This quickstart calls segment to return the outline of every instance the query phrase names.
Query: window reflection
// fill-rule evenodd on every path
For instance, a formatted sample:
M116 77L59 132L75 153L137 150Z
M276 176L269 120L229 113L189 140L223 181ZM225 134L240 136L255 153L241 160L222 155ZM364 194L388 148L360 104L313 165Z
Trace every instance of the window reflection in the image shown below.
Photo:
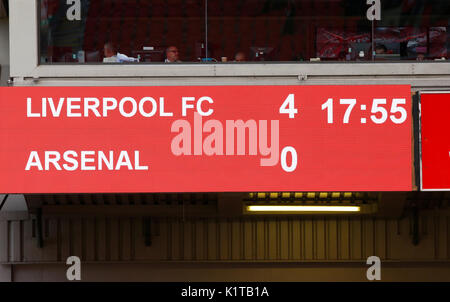
M80 0L80 6L76 7L65 0L40 0L40 63L177 63L188 62L329 61L379 61L394 60L423 61L448 58L450 32L449 28L450 0L396 0L382 1L381 21L371 21L366 19L366 12L369 7L365 1L333 0L146 0ZM80 11L77 18L76 8Z

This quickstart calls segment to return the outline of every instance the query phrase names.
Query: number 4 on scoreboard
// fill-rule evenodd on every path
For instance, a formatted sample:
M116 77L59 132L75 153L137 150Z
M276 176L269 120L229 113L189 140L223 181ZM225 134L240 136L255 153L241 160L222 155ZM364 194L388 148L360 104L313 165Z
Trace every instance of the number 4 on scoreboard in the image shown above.
M289 94L288 96L283 103L280 108L279 111L280 114L289 114L289 117L290 119L295 118L295 114L298 114L298 109L295 108L295 103L294 94Z

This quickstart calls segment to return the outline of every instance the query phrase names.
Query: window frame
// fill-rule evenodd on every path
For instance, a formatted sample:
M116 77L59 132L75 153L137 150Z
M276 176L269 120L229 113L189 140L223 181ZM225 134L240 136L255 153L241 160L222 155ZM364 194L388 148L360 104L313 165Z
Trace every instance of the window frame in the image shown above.
M134 78L138 77L161 78L186 77L190 78L205 77L277 77L296 76L300 78L305 76L322 77L339 76L344 77L367 76L378 76L382 75L394 77L409 76L435 76L439 75L450 76L450 61L410 62L343 62L275 62L265 63L257 62L235 63L203 63L157 64L153 63L147 64L143 63L137 64L100 64L93 63L67 64L39 64L39 0L15 0L10 2L10 43L11 77L32 78L120 78L127 77Z

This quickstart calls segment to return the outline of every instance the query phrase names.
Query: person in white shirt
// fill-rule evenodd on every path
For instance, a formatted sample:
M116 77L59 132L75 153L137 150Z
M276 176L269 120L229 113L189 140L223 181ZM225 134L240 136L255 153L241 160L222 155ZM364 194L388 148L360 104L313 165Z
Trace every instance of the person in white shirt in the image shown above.
M179 59L179 52L177 48L178 47L173 46L169 46L166 50L166 56L165 63L181 62Z
M115 46L111 43L109 42L104 45L104 57L103 62L106 63L114 63L133 62L139 62L138 58L129 57L116 51L116 50Z

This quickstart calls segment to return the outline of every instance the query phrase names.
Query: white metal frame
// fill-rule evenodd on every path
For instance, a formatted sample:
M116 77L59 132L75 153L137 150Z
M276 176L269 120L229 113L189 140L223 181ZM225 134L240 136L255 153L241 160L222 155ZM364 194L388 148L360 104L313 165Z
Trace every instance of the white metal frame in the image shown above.
M420 168L420 190L423 191L450 191L450 188L442 189L424 189L423 186L422 165L422 138L421 113L421 95L426 94L450 94L450 91L446 91L442 90L443 91L420 91L419 94L419 123L419 148Z
M100 85L116 85L123 80L131 82L136 85L181 85L215 85L220 84L231 85L268 84L283 85L344 84L409 84L415 87L450 87L450 62L405 63L401 62L391 63L371 62L363 63L276 63L264 64L258 63L212 64L208 63L166 64L154 64L104 65L100 64L50 65L39 65L38 50L38 0L12 0L10 4L10 47L11 75L19 84L22 79L22 85L60 85L58 81L63 81L67 79L66 85L88 85L100 81L104 81Z

